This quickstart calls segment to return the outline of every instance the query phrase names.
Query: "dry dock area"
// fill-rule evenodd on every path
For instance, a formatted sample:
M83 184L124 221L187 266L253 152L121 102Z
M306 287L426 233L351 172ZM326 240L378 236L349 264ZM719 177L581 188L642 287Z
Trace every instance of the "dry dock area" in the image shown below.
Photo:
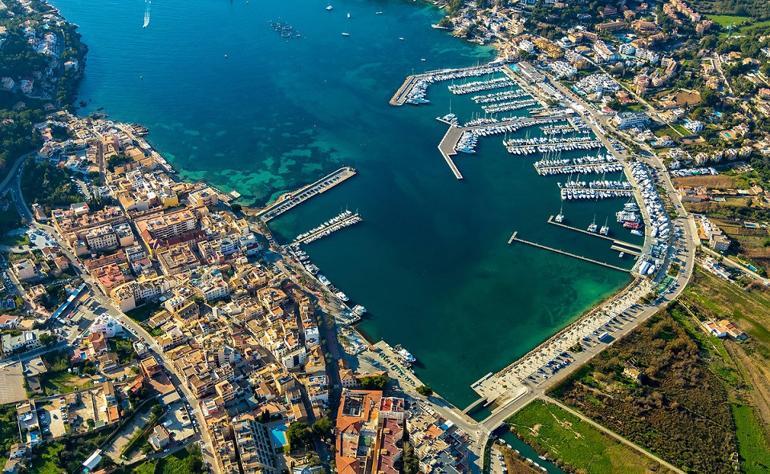
M465 129L451 125L437 147L450 168L456 179L461 180L464 178L457 167L451 157L457 154L456 146Z
M257 212L255 216L266 222L280 215L294 207L315 196L325 192L339 184L356 175L356 170L351 167L343 167L306 186L303 187L296 191L282 195L276 202Z

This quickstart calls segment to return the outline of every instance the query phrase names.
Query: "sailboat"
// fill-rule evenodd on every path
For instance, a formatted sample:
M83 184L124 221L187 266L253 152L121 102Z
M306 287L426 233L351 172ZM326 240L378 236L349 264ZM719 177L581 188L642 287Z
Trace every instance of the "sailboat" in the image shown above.
M605 220L605 224L600 228L599 233L602 235L606 236L609 234L608 219L607 217Z
M150 20L150 14L151 0L150 2L149 0L145 2L146 6L144 16L143 24L142 28L146 28L149 26Z
M555 222L559 223L563 223L565 217L563 213L563 205L562 203L559 213L554 217Z
M594 233L596 232L598 227L595 221L595 216L594 214L594 218L591 224L587 227L588 232Z

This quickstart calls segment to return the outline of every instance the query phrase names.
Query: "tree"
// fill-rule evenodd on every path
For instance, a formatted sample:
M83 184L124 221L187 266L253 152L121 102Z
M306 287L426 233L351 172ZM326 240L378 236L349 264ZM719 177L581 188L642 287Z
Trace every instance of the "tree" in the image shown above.
M45 333L40 335L39 340L40 344L45 347L50 345L56 342L57 341L57 337L53 335L48 333Z
M380 375L360 377L360 383L363 389L368 390L383 390L389 381L389 377L385 374Z
M312 429L315 434L321 438L327 438L331 436L333 427L331 420L327 417L323 417L316 420L313 424Z
M294 422L288 427L287 434L287 438L290 449L293 450L302 448L303 449L309 447L312 440L312 431L306 422Z
M426 397L429 397L433 395L433 389L426 385L422 385L418 387L417 387L416 391L420 394Z

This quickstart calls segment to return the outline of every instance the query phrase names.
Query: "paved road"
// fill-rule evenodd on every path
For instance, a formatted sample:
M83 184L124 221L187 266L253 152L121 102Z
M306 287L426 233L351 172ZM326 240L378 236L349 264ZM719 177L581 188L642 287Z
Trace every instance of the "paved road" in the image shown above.
M0 195L3 195L8 189L13 179L14 180L18 170L21 166L26 160L35 153L27 153L29 154L23 155L14 162L11 167L8 171L8 173L0 184Z

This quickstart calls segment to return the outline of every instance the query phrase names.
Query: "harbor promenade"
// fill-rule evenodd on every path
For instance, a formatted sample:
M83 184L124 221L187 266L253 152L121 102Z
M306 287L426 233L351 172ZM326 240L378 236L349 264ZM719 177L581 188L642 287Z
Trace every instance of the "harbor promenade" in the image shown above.
M255 211L248 209L244 209L245 213L261 219L263 222L267 222L311 198L327 191L356 175L356 170L351 167L343 167L310 184L303 187L296 191L290 192L279 197L277 201L261 210Z

